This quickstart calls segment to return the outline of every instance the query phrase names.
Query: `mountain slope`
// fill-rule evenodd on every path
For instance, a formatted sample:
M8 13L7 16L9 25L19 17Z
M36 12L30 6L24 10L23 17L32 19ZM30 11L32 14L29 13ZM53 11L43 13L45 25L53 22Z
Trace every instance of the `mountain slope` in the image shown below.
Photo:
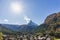
M35 31L37 32L44 32L44 30L47 34L48 33L52 32L57 33L55 32L60 33L60 12L56 13L54 13L48 16L47 17L44 22L44 23L39 26ZM47 26L46 27L46 25L47 25ZM37 30L38 30L39 31L37 31Z
M3 30L3 28L7 30L7 31L12 31L24 33L23 32L27 33L25 32L29 33L33 32L38 25L30 20L28 24L21 25L17 25L5 24L1 24L2 28ZM10 30L8 30L8 29L9 29Z
M26 33L31 33L36 29L38 25L30 20L31 21L27 24L23 25L20 26L22 27L19 27L19 31Z
M15 32L5 27L0 24L0 32L2 32L4 34L15 34Z
M19 28L17 28L21 25L17 25L5 24L0 24L3 26L9 29L14 31L18 31Z

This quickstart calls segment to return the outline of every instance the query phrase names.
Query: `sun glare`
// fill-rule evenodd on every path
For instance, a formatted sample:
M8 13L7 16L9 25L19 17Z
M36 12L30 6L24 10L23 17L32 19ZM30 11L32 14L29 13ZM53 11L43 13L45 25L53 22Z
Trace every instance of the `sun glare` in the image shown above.
M14 3L11 3L10 7L12 12L16 13L17 14L22 12L23 10L23 6L17 2L12 2Z

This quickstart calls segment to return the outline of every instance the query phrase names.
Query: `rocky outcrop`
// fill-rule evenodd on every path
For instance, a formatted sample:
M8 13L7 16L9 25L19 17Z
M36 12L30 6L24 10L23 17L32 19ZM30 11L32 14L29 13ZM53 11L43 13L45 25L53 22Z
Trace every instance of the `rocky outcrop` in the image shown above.
M54 24L55 23L60 24L60 12L52 14L48 16L46 17L48 18L46 18L44 23L47 24Z
M49 32L49 33L53 31L54 32L60 32L60 12L56 13L54 13L48 16L47 17L44 22L44 23L40 25L37 29L37 32ZM46 25L47 25L47 26L46 27Z

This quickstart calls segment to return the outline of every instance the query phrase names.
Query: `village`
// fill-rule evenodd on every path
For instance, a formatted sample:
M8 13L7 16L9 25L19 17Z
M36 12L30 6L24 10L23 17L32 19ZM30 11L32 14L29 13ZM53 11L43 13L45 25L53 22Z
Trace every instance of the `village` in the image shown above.
M52 39L51 38L51 37L47 35L42 36L40 35L32 36L34 35L16 35L18 36L14 35L3 35L3 40L54 40Z

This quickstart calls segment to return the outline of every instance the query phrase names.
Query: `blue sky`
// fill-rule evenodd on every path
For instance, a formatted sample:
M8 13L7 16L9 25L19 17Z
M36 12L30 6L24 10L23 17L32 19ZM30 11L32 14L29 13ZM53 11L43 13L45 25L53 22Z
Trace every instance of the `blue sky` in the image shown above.
M60 0L0 0L0 23L9 24L21 24L19 25L24 24L26 24L26 22L24 18L26 17L34 22L38 24L42 24L47 16L53 13L58 12L60 11ZM21 9L20 12L16 12L16 10L12 10L10 7L11 2L12 3L16 3L15 2L19 3L20 6L23 6L19 8ZM22 10L22 11L21 12L21 10ZM14 12L13 13L13 11L14 11Z

